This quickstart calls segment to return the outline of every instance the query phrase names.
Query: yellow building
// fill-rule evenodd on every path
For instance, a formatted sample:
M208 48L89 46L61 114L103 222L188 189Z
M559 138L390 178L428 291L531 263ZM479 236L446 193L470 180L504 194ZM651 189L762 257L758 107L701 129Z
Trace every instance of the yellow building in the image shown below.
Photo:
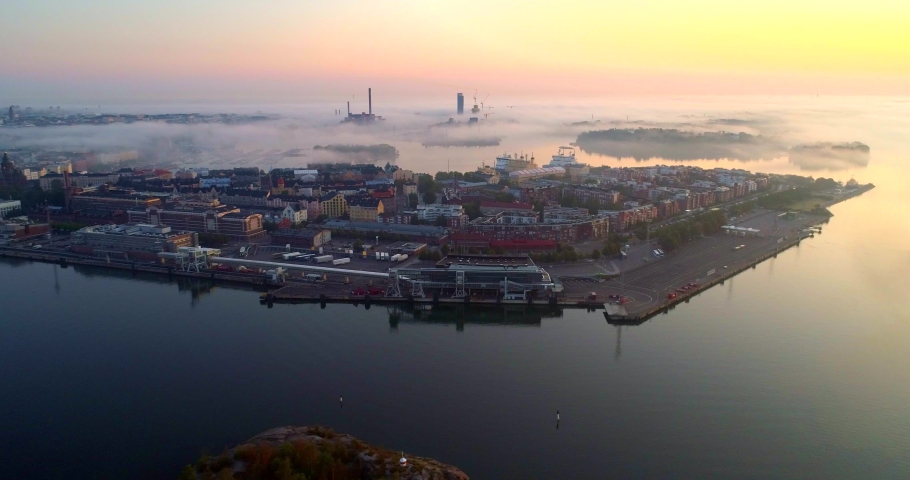
M360 197L352 197L348 205L350 217L350 221L375 222L379 221L379 215L385 212L383 203L379 199L366 196Z
M320 206L321 214L325 215L329 218L338 218L348 212L348 205L344 196L337 193L333 192L320 199Z

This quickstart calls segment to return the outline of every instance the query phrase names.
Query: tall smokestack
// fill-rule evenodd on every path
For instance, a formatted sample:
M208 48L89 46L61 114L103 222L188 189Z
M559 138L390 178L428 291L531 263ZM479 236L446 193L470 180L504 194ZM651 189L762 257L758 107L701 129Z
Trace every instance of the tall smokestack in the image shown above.
M371 88L368 88L368 94L369 110L369 114L372 114L371 99Z

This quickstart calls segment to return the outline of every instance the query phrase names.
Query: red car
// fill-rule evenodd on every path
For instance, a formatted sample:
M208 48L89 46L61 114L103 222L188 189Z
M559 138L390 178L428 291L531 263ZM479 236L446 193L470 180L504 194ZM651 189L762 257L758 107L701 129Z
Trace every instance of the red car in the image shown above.
M669 293L667 298L669 299L673 299L677 298L677 294L675 293Z

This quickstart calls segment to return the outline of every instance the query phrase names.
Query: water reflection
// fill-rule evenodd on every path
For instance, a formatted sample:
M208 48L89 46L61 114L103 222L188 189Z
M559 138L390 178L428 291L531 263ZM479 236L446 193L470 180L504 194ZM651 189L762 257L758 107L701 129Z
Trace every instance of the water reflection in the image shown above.
M621 355L621 341L622 325L616 325L616 341L614 353L614 362L619 363Z
M401 324L418 323L449 325L455 324L457 331L463 331L465 325L501 326L518 327L540 327L543 319L563 318L563 308L516 306L488 306L438 305L434 306L426 305L394 305L387 307L390 327L396 330Z
M53 265L54 281L54 286L55 294L59 296L60 292L60 287L58 275L58 269L57 265Z
M868 146L858 142L837 144L829 143L819 143L808 145L799 145L792 148L789 153L789 162L804 171L837 171L868 167L870 156L870 150Z

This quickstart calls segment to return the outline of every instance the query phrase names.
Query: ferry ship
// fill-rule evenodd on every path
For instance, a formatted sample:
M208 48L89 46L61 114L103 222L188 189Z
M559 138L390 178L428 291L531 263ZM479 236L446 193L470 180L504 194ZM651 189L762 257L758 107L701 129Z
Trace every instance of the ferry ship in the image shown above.
M546 167L562 167L564 168L572 166L584 166L584 164L578 163L576 159L574 147L561 146L559 149L557 154L553 156L551 161Z
M508 173L521 170L538 168L533 156L514 154L504 154L496 158L495 169L501 172Z

